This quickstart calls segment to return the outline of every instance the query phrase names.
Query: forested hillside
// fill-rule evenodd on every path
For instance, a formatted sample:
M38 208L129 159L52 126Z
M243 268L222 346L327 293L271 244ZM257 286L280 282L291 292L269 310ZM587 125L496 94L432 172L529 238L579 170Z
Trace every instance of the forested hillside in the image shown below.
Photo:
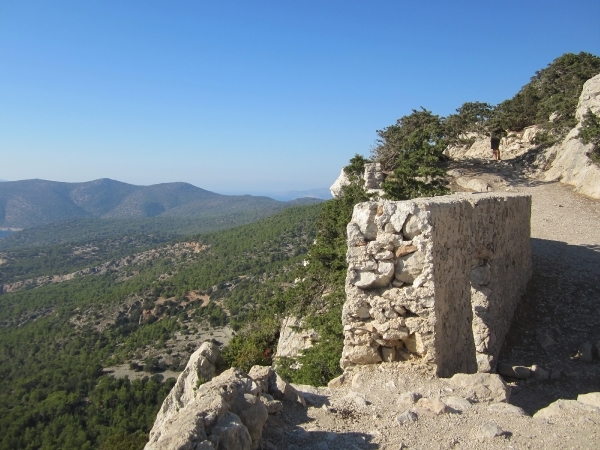
M235 328L253 309L293 283L292 273L314 239L315 224L321 204L289 209L258 222L234 229L153 246L151 239L143 242L149 249L112 261L113 270L92 272L79 277L36 287L27 285L0 296L0 449L35 448L77 449L86 448L141 448L160 404L172 385L172 379L162 383L161 376L151 374L166 370L180 370L198 344L196 336L210 336L211 330L229 323ZM57 246L0 253L0 276L4 285L29 277L69 273L81 268L97 265L122 254L130 242L122 241L103 245ZM134 381L124 378L117 379L103 372L103 368L123 364L135 371L145 370L149 376Z
M162 375L180 371L203 338L223 339L225 365L248 369L255 364L272 364L283 317L293 315L305 318L304 326L315 329L319 339L299 358L300 366L281 361L278 370L291 381L321 385L340 373L339 360L343 343L341 320L346 270L346 227L355 204L373 197L364 188L363 172L366 162L379 162L386 174L382 196L397 200L447 193L445 147L471 138L469 132L488 135L535 124L545 128L538 145L543 146L559 138L573 121L574 105L584 80L600 72L600 58L586 53L564 55L542 70L512 98L496 106L477 101L465 103L445 118L425 109L416 110L376 133L380 136L368 159L356 154L344 169L349 180L340 197L321 204L282 209L286 204L246 198L228 208L212 203L215 194L179 186L159 201L164 210L139 208L133 200L155 201L157 194L138 193L128 185L117 185L118 199L107 203L102 195L93 200L78 192L74 218L19 232L0 240L0 408L0 449L142 448L158 408L173 382ZM207 210L221 215L204 215L201 219L169 216L179 211L185 216L199 204L188 195L210 204ZM593 117L582 138L597 143L597 125ZM127 211L129 219L98 219L89 215L111 216L115 211ZM269 216L260 221L217 232L205 232ZM44 200L50 203L64 194L60 189Z

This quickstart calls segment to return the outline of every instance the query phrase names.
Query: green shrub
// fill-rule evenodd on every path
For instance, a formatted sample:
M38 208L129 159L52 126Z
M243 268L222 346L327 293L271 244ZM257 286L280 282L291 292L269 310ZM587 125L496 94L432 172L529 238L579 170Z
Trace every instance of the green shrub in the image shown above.
M447 145L446 132L441 118L422 108L421 111L413 110L412 114L405 116L398 120L396 124L378 132L380 137L378 146L374 150L374 159L393 171L383 183L383 189L387 198L394 200L405 200L418 197L440 195L448 193L444 183L445 170L440 166L444 151Z
M589 111L584 116L582 123L582 126L577 137L585 144L593 144L593 149L590 151L589 156L596 164L600 165L600 117Z

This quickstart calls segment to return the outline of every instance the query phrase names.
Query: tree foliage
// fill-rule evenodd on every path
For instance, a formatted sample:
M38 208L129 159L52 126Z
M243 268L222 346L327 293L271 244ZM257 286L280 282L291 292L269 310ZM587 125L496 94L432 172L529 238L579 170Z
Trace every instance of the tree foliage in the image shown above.
M577 137L585 144L593 144L593 148L589 154L590 157L595 163L600 165L600 117L596 115L591 111L588 110L583 119L581 128Z
M492 127L497 127L495 111L495 107L489 103L479 102L466 102L456 110L456 114L452 114L446 117L443 122L445 136L448 144L463 145L468 143L472 143L469 136L474 133L490 135Z
M498 115L504 129L509 130L521 130L526 127L536 124L562 132L576 126L575 110L584 83L590 78L600 73L600 58L589 53L581 52L579 54L567 53L556 59L544 69L537 71L529 83L522 87L520 91L512 98L503 102L498 105ZM549 122L549 116L556 112L554 122Z
M400 118L395 124L377 132L379 136L378 145L373 150L373 159L381 163L384 168L392 172L384 182L383 187L387 198L395 200L404 200L417 197L439 195L447 192L442 177L446 174L440 163L447 144L446 133L443 120L432 112L423 108L419 110L413 110L412 114Z

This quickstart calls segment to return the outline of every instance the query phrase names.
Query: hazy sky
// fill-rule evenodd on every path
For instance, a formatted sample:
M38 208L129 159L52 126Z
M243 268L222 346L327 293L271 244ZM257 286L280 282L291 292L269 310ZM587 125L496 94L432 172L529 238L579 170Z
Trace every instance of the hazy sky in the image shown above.
M183 181L218 192L257 193L327 187L334 181L343 165L356 153L368 154L379 130L420 105L446 116L466 101L499 102L513 95L534 73L565 52L586 51L600 56L600 1L386 1L319 0L239 1L31 1L5 0L0 3L0 180L39 178L61 181L84 181L106 177L137 184Z

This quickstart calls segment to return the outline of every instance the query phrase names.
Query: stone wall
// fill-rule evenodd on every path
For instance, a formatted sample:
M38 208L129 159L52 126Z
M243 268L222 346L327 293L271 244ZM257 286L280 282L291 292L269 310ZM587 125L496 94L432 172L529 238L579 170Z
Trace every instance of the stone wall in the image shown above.
M513 313L531 275L530 216L531 200L529 196L510 194L461 194L399 202L387 201L367 202L356 205L352 219L347 228L348 238L346 294L342 317L345 338L341 367L398 360L413 360L435 366L438 376L450 376L456 373L488 372L492 370L510 324Z

